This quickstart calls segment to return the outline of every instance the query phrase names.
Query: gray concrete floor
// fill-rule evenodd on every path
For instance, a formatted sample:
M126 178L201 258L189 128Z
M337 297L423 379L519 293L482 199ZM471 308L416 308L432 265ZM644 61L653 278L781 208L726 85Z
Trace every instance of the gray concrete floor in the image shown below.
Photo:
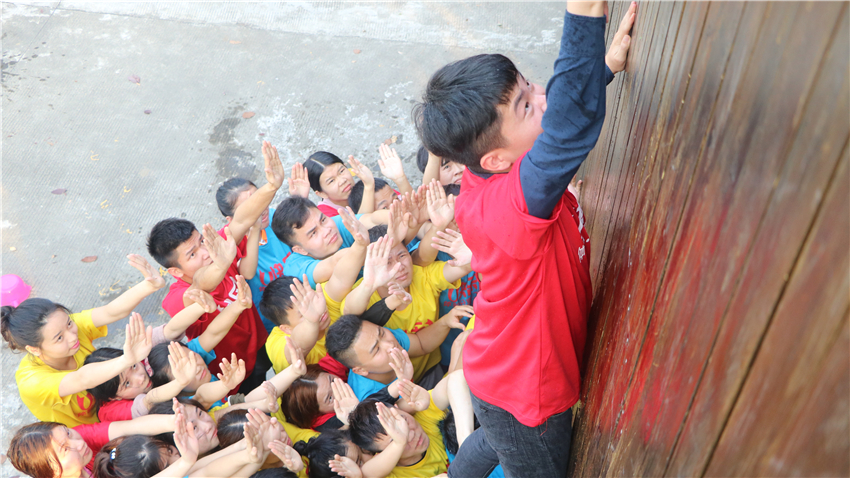
M260 148L263 139L277 146L287 168L319 149L359 157L377 173L377 145L393 137L413 185L422 179L412 159L419 144L409 115L430 74L445 63L478 53L501 52L513 58L526 76L545 84L558 48L565 3L406 2L402 3L94 3L88 2L2 3L2 215L2 274L16 273L33 287L32 296L49 298L76 311L103 305L140 280L140 275L125 262L127 253L145 254L145 238L156 221L175 215L218 227L224 222L214 203L214 191L223 180L237 175L263 182ZM13 375L21 358L3 346L0 394L3 452L16 428L35 420L20 400ZM137 309L149 324L161 324L168 316L159 308L164 292L146 299ZM96 345L121 347L123 321L111 326L110 335ZM7 462L0 469L2 477L18 474ZM84 263L81 258L95 255L96 262ZM127 80L132 74L140 78L139 84ZM243 120L243 112L256 114Z

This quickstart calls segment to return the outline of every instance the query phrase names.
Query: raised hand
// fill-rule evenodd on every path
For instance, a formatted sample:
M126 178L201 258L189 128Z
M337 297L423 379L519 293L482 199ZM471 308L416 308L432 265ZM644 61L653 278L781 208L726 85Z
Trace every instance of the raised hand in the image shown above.
M345 456L338 455L334 455L334 460L329 460L329 465L331 470L340 476L347 478L362 478L362 471L355 461Z
M244 310L250 308L252 305L252 294L250 288L242 275L236 275L237 285L237 297L233 303L238 307Z
M306 170L303 164L297 162L292 166L291 175L288 181L288 187L290 196L298 196L307 198L310 190L310 186Z
M295 473L300 473L304 467L303 462L299 453L291 447L291 441L287 435L285 441L279 440L272 441L269 445L271 452L277 456L286 468Z
M348 161L354 173L364 184L364 186L369 186L374 187L374 182L375 184L373 173L364 165L358 160L349 154Z
M184 292L183 297L187 298L201 306L206 313L211 313L215 311L217 307L217 305L215 301L209 293L199 289L189 288Z
M243 425L243 435L245 443L245 447L246 461L249 463L262 463L264 459L264 453L262 440L262 436L258 429L249 422Z
M390 365L399 380L412 380L414 372L414 369L408 353L406 350L393 347L389 352L390 356Z
M132 364L138 363L147 357L152 347L152 327L148 326L147 329L139 313L133 312L125 329L125 341L123 349L124 356L127 361Z
M221 373L217 374L219 381L229 389L233 389L239 386L245 377L246 371L245 363L242 359L238 359L235 353L232 352L230 362L227 358L223 358L220 365Z
M388 290L388 298L387 307L393 310L404 310L408 305L412 303L412 295L403 288L401 287L399 283L393 281L389 283Z
M409 428L406 420L401 415L397 407L389 408L382 402L378 402L376 406L378 413L378 419L389 437L395 442L403 446L407 445Z
M196 460L199 453L199 443L192 423L187 421L181 407L180 412L175 412L175 430L173 434L173 441L182 459L192 462ZM174 401L177 401L175 397Z
M269 413L275 413L279 408L278 395L276 387L269 381L265 381L260 385L265 395L268 402L268 409Z
M407 401L412 408L418 411L425 411L430 405L431 398L427 391L422 387L413 383L412 381L405 379L401 379L398 384L399 392L402 398Z
M359 402L350 385L339 379L334 378L331 383L332 393L334 400L334 410L337 417L343 424L348 425L348 418L350 414L357 406Z
M299 377L305 375L307 370L303 351L294 341L290 335L285 338L286 343L284 350L285 358L290 364L289 368Z
M402 266L397 262L391 270L388 267L389 254L393 246L393 240L387 236L383 236L373 243L368 246L367 253L364 265L364 282L371 283L375 288L384 286L397 275Z
M387 145L382 143L379 147L380 158L378 160L379 167L382 175L395 181L398 178L405 176L401 159L393 147L392 149Z
M349 206L338 210L344 226L352 235L356 243L364 247L368 246L370 242L368 230L356 217L354 212Z
M608 52L605 57L605 63L614 74L625 69L631 38L628 34L632 27L636 17L637 3L633 1L620 23L617 31L615 34Z
M228 268L235 258L237 251L237 245L230 232L229 226L224 228L226 239L222 238L212 227L208 222L203 227L204 242L211 258L215 262L223 268Z
M295 278L289 288L293 294L291 298L293 302L297 307L303 318L311 323L320 324L325 314L327 314L327 304L320 288L318 292L309 287L308 277L304 274L302 282Z
M473 306L469 305L457 305L445 315L440 318L439 320L444 322L448 327L463 330L467 327L460 320L461 317L472 317L474 314Z
M130 265L138 270L143 275L144 279L150 283L157 290L165 286L165 279L160 275L159 271L155 269L141 256L137 254L129 254L127 257Z
M448 261L448 265L459 267L464 266L471 263L472 256L472 252L466 245L460 232L450 229L443 231L437 231L435 236L432 240L432 246L439 251L450 254L454 259Z
M272 185L275 190L279 189L283 183L285 174L277 149L267 141L263 141L262 150L265 166L265 173L268 183Z
M404 197L401 201L393 201L389 207L389 214L387 228L388 232L387 235L393 239L397 243L401 243L406 237L408 230L408 226L410 221L409 214L406 215L403 206ZM405 216L409 216L407 221L404 220Z
M269 444L281 438L282 428L276 418L270 418L269 416L257 409L249 409L247 415L248 422L257 428L261 436L261 440L264 450L269 450Z
M174 380L181 384L184 388L191 383L195 376L196 364L192 357L186 352L189 350L176 342L171 342L167 347L169 352L168 360Z
M426 199L429 216L434 226L441 230L445 229L451 222L454 218L455 201L454 196L447 197L443 188L438 181L434 180L428 185L426 192Z

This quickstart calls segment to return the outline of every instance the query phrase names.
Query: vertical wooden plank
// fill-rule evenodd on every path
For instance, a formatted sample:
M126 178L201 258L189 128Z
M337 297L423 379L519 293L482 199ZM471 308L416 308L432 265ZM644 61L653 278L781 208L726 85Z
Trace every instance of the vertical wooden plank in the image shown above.
M675 174L695 158L700 158L689 187L685 210L645 344L619 428L623 430L622 444L613 455L609 475L656 476L663 474L724 311L740 274L740 264L747 257L797 128L795 115L805 103L842 5L824 3L807 12L800 4L771 4L768 10L763 29L751 58L763 58L762 62L752 62L735 95L722 95L716 107L721 113L728 104L731 120L722 128L709 122L705 138L706 124L686 122L674 147L670 173ZM729 31L722 26L741 16L726 3L716 16L711 12L700 47L708 55L704 70L699 62L692 75L693 93L707 98L695 100L700 104L717 96L717 83L711 85L711 73L721 71L733 42ZM780 38L783 48L776 49L776 38ZM740 40L753 33L743 30ZM788 71L799 72L794 75L782 74Z
M604 378L597 387L587 388L586 400L587 406L584 420L578 425L587 432L588 439L578 442L576 474L595 475L602 473L623 396L628 385L634 361L627 358L624 363L621 355L607 352L614 349L625 350L634 358L640 346L649 314L637 313L637 308L632 306L633 319L616 318L627 329L625 334L615 333L591 345L597 349L606 348L601 355L592 376ZM682 79L687 77L703 26L708 4L701 1L675 5L682 14L674 14L666 37L676 40L665 44L662 60L670 65L670 70L664 76L657 118L650 142L649 163L653 164L645 180L649 184L643 197L646 202L643 207L650 215L654 210L655 200L659 194L667 194L678 189L670 182L663 182L663 172L667 163L667 154L658 154L658 146L672 143L667 138L673 138L687 84ZM642 300L636 298L636 304L648 312L654 301L656 286L638 287L635 296L641 296ZM664 228L656 228L662 235L666 232L666 245L647 252L656 256L643 259L655 264L659 256L663 264L673 235ZM641 274L649 275L645 283L657 284L661 274L661 267L640 269ZM600 306L596 305L591 313L591 321L598 315ZM604 304L608 301L598 301L598 295L596 304Z
M826 56L813 92L800 123L800 128L758 235L736 292L724 318L670 465L666 474L670 476L698 476L702 471L734 403L774 306L783 289L798 254L797 244L801 244L809 227L788 227L813 220L848 136L850 125L847 112L850 107L850 83L846 74L847 60L850 55L850 30L846 13L839 16L842 20Z
M805 470L805 475L848 476L848 436L847 395L836 395L847 388L847 361L841 356L847 348L845 334L850 299L847 292L850 287L850 216L846 199L850 196L850 156L845 152L817 219L766 334L706 471L709 476L754 476L767 473L789 475L803 462L815 467ZM795 434L803 431L815 440L806 445L805 452L788 449L788 443L801 444ZM837 388L835 395L813 395L825 387Z

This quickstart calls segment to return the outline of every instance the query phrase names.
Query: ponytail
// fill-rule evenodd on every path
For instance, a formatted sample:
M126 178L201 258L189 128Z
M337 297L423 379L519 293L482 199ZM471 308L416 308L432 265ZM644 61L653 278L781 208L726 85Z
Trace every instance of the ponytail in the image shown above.
M51 314L58 310L71 314L68 309L47 299L37 298L32 298L24 301L18 307L4 306L0 309L0 333L12 351L17 352L26 351L26 347L40 347L44 339L42 330Z
M99 478L149 478L159 473L168 466L169 445L161 440L141 435L132 435L111 440L95 455L93 468L95 476Z

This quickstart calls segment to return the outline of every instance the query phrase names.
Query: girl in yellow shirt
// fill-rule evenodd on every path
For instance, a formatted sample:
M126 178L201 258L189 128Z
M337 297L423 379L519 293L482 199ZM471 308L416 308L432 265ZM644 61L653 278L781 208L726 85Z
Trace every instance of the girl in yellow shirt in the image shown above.
M140 316L134 313L128 325L123 356L104 362L83 366L84 358L94 351L92 341L107 334L107 325L125 317L146 297L164 286L166 281L140 256L131 253L128 257L130 264L144 275L144 280L104 306L73 314L66 308L47 299L35 298L26 300L17 307L4 306L0 312L0 332L12 351L26 351L16 373L16 380L21 399L37 419L43 421L58 422L70 427L97 422L92 397L86 390L120 374L147 356L151 346L151 328L146 330Z

